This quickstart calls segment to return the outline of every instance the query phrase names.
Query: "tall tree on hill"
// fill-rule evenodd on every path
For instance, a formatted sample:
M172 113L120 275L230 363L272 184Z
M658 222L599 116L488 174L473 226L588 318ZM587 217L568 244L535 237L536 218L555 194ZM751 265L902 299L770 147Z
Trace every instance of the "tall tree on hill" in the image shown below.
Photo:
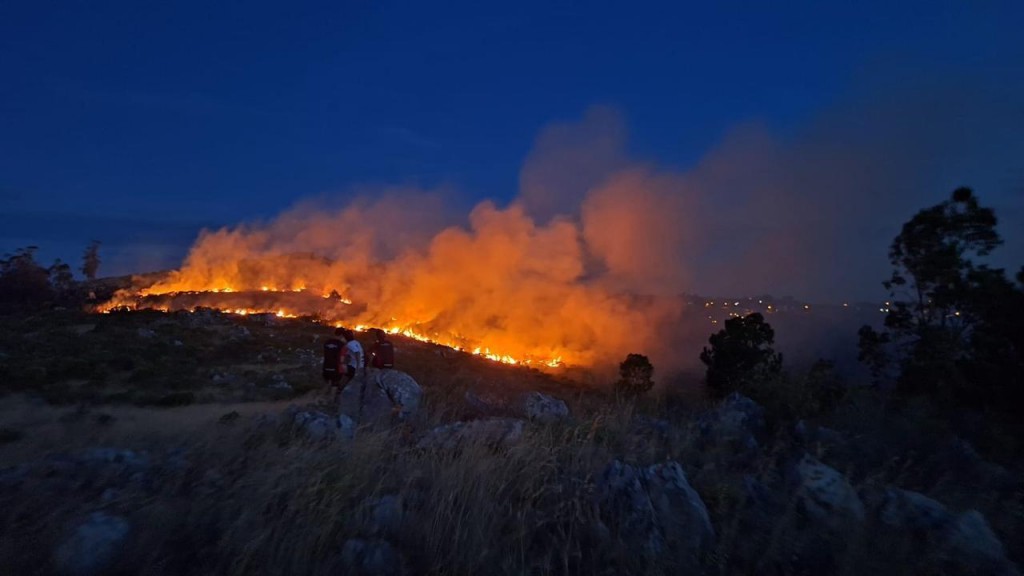
M700 355L700 360L707 366L706 375L706 383L712 393L718 396L725 396L760 378L771 376L780 373L782 364L782 355L775 352L772 346L774 342L774 331L759 312L742 317L731 318L725 321L725 328L709 337L710 348L705 347Z
M1008 280L1003 270L974 261L987 256L1003 242L996 231L997 220L992 209L981 206L970 188L957 188L949 200L920 211L904 225L888 251L893 273L883 284L890 292L891 301L881 335L868 326L860 330L861 359L876 365L882 353L879 343L892 343L894 358L898 364L897 391L902 395L924 394L950 402L990 403L996 399L991 394L1003 385L989 381L998 374L1013 374L1012 366L1020 366L1022 347L1020 340L1022 293L1020 287Z
M100 242L94 239L86 248L83 254L83 260L82 271L86 278L90 280L94 280L101 262L98 251L99 250Z

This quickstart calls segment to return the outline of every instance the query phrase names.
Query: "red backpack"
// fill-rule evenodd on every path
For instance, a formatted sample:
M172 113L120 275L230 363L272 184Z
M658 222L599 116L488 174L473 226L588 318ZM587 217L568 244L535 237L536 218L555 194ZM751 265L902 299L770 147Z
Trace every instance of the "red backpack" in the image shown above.
M330 338L325 341L324 346L323 377L326 379L336 378L341 376L341 361L344 345L340 339L336 338Z
M371 366L377 368L394 368L394 346L389 340L382 340L377 342L371 347L370 354L372 359Z

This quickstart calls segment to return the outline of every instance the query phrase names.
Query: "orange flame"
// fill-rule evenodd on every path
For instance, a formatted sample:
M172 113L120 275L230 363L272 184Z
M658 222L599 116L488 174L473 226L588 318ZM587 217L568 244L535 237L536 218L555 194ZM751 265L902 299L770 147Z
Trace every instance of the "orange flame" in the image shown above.
M619 214L618 205L598 204L585 218L592 226L557 218L544 225L535 222L517 205L502 209L485 202L470 213L468 228L457 226L403 240L406 230L416 228L414 199L403 199L402 206L386 199L375 205L353 208L334 214L296 209L267 224L203 232L181 268L156 281L120 292L103 307L109 310L146 308L191 309L201 306L237 313L271 313L285 317L314 315L331 323L379 327L392 333L465 351L497 362L540 367L614 365L631 351L649 352L657 345L669 350L652 327L675 319L683 304L669 293L663 298L631 296L629 290L656 267L643 257L641 263L624 244L602 240L599 246L586 244L603 229L611 236L621 235L619 219L598 217L606 213ZM588 269L594 257L604 258L604 268ZM618 190L607 198L630 197L627 190ZM373 219L365 214L384 205ZM380 230L389 231L382 240Z
M493 353L489 347L478 347L472 349L469 353L503 364L527 366L541 366L556 369L564 364L561 356L538 358L532 357L518 358L508 354ZM388 325L380 328L391 334L397 334L423 342L444 346L459 351L467 351L455 338L437 334L429 336L409 326ZM97 311L101 313L109 313L116 310L133 310L148 309L169 312L170 306L140 304L138 299L133 299L126 291L100 307ZM255 314L271 314L280 318L298 318L301 314L281 308L274 309L256 308L220 308L214 304L207 307L218 309L222 313L244 316ZM143 290L138 294L149 297L160 296L173 297L182 294L201 296L205 293L195 291L158 293L152 290ZM261 285L258 292L272 294L281 294L302 292L305 288L295 288L288 290L281 290L265 285ZM205 294L220 294L241 292L231 287L220 287ZM375 327L363 324L354 326L355 331L365 332ZM339 302L350 305L352 300L342 297L338 297ZM321 297L327 299L332 298L331 294L326 294ZM333 323L337 326L343 325L340 321ZM194 312L195 308L187 309ZM213 304L211 300L206 304Z

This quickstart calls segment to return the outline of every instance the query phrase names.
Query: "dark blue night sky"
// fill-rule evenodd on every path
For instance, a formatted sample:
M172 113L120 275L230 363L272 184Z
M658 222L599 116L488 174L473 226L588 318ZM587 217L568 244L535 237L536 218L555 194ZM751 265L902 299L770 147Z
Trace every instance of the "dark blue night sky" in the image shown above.
M451 190L462 206L489 197L504 205L518 194L522 168L540 134L551 124L580 122L595 104L614 111L628 131L627 158L681 174L700 170L717 149L742 171L745 146L728 143L766 137L780 170L765 177L814 190L807 194L878 194L889 185L900 201L875 203L880 214L890 205L898 213L850 234L852 238L875 232L890 238L915 209L941 200L955 185L968 184L1001 216L1010 254L1020 263L1022 240L1014 228L1024 220L1024 5L1010 1L598 3L530 2L489 3L375 2L276 3L250 2L32 2L0 3L0 250L39 244L44 261L59 256L74 262L92 237L103 241L108 275L177 265L199 228L269 218L303 198L390 186ZM806 166L859 154L879 172L836 183ZM729 179L715 178L707 193L728 196ZM712 260L729 249L711 247L697 262ZM884 252L869 255L884 265Z

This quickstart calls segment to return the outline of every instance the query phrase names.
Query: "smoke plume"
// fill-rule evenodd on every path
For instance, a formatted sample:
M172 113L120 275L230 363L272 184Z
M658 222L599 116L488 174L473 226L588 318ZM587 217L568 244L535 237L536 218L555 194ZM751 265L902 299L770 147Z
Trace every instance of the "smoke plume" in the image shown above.
M893 89L864 91L817 115L804 127L782 138L757 121L734 127L695 164L685 169L661 167L629 156L624 120L610 108L592 108L578 121L555 124L541 132L520 173L520 196L506 206L483 200L464 219L453 218L440 191L392 190L362 195L329 209L327 199L303 202L273 220L202 233L179 272L148 291L276 288L336 291L356 304L351 322L379 326L415 326L418 333L451 335L517 357L560 357L571 364L614 364L631 352L644 352L669 368L694 363L696 352L680 354L678 342L704 339L710 328L688 322L682 293L735 296L770 293L831 302L883 296L877 284L885 277L887 244L914 210L941 201L957 184L975 185L981 198L1005 216L1002 231L1020 229L1024 176L1000 163L1023 156L1024 115L1010 89L999 90L985 84L919 80ZM1022 239L1010 233L1008 252L1019 256Z

